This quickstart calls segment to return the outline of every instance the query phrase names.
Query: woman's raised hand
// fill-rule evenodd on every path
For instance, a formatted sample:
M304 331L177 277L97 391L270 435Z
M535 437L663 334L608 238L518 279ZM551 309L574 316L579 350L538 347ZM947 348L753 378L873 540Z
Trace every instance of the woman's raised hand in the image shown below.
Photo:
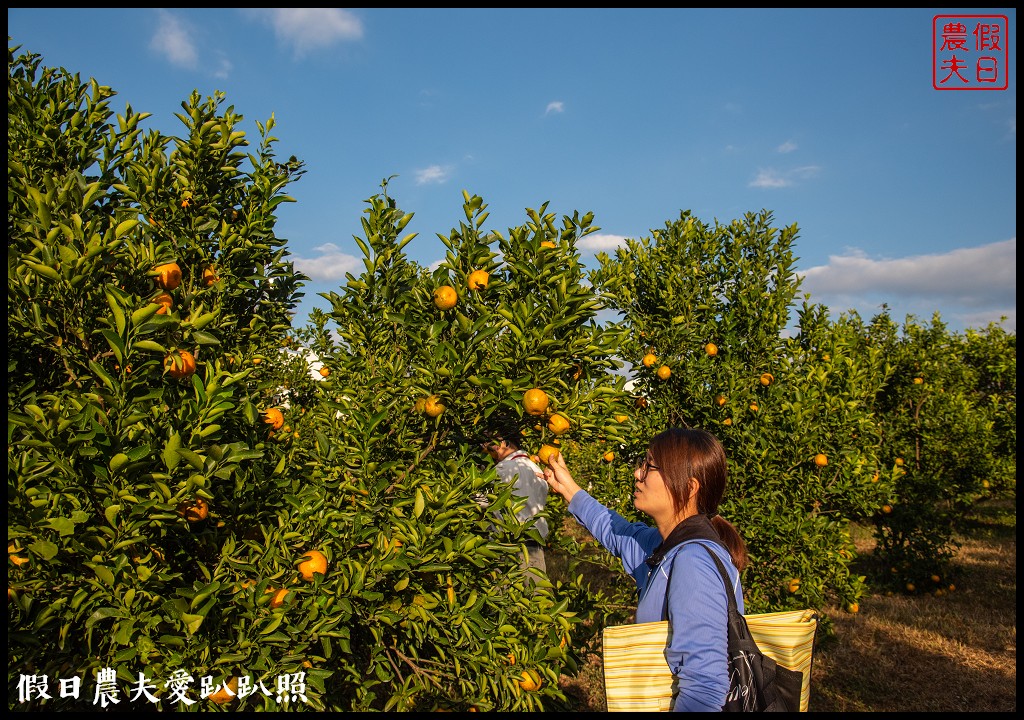
M551 454L548 458L547 465L544 469L544 475L549 487L563 497L567 503L571 501L573 496L581 489L573 478L566 465L561 452Z

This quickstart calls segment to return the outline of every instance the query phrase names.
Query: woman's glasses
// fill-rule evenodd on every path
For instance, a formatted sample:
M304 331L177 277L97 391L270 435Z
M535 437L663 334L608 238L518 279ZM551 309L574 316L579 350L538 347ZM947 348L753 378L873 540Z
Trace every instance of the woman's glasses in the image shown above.
M638 460L635 467L641 474L639 480L641 482L645 481L648 474L651 470L660 471L661 468L650 461L649 456L645 455Z

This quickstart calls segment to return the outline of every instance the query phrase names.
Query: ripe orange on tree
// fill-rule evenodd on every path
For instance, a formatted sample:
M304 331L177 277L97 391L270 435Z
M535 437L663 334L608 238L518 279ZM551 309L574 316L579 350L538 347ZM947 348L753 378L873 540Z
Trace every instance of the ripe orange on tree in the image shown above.
M541 248L552 248L550 249L556 248L556 246L554 242L550 241L542 241L540 245Z
M652 353L649 353L644 356L642 360L642 364L646 367L650 367L654 365L657 361L656 355Z
M704 348L707 355L713 357L717 355L718 351L718 347L713 343L707 343Z
M270 603L270 608L277 608L283 605L286 597L290 591L286 588L274 589L268 587L264 593L273 593Z
M165 292L155 297L153 302L160 306L157 311L157 314L167 314L173 306L173 298L170 294Z
M449 285L445 285L437 288L433 293L433 301L436 307L442 310L447 310L452 308L458 303L458 295L454 288Z
M904 460L902 458L898 457L897 457L894 462L896 466L901 466L904 464Z
M603 461L610 463L614 461L615 455L613 451L607 451L602 457Z
M325 378L329 376L330 374L330 370L326 366L322 366L319 370L319 374L323 377Z
M177 513L191 523L199 522L206 519L209 514L209 508L207 503L203 498L199 497L192 501L184 501L179 504L176 509Z
M435 418L444 412L446 406L442 403L437 395L431 395L424 401L424 412L430 417Z
M859 611L859 604L855 602L847 604L846 609L848 613L855 614Z
M625 422L629 419L627 415L619 414L615 414L614 417L615 421L621 423Z
M550 417L547 426L556 435L560 435L565 432L570 428L570 422L563 414L557 413Z
M549 405L549 399L546 393L542 390L538 388L532 388L525 393L523 399L523 406L527 413L534 416L540 416L545 414Z
M768 386L774 382L774 377L770 372L766 372L761 374L760 379L760 383L764 386Z
M489 282L489 274L486 270L478 269L469 274L468 281L468 286L470 290L480 290L486 288Z
M659 367L656 373L658 378L664 381L668 379L671 375L671 370L668 365L663 365Z
M165 290L174 290L180 285L182 277L179 265L175 262L158 265L155 269L157 282Z
M269 425L275 430L280 430L284 424L284 419L283 414L279 408L268 408L263 414L265 423Z
M204 269L202 276L202 281L205 286L209 286L218 281L219 278L214 267L213 266L209 266Z
M723 406L727 403L727 398L723 395L719 395L715 397L715 403L719 406Z
M519 682L520 687L524 690L528 692L536 691L542 686L542 681L539 675L534 670L524 670L521 676L522 679Z
M923 384L924 381L922 377L916 377L912 380L914 384Z
M237 696L238 686L238 677L233 677L223 684L214 692L209 695L208 699L217 704L221 705L226 703L233 699Z
M170 376L175 379L182 379L190 376L196 372L196 362L194 357L191 352L183 350L168 354L164 359L163 364L165 369Z
M729 426L733 423L731 418L726 418L722 421L724 425Z
M789 579L791 580L788 583L787 588L790 593L795 594L799 590L801 582L799 578L794 578Z
M881 509L884 514L889 514L893 511L891 505L885 504L887 505L883 505Z
M550 458L558 454L559 451L557 447L544 443L538 451L537 456L540 461L545 464L549 464Z
M815 464L819 467L823 467L827 465L828 461L827 456L823 453L819 453L814 456L814 460Z
M307 581L313 581L315 573L326 574L327 566L327 558L323 553L317 550L310 550L302 555L303 560L298 566L298 570L302 578Z
M752 402L749 406L750 410L753 412L758 412L759 408L758 404Z

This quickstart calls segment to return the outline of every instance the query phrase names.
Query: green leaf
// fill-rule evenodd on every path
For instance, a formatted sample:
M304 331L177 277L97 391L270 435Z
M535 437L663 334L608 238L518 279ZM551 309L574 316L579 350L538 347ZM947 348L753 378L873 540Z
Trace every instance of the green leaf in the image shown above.
M192 327L196 330L198 330L204 327L217 317L219 311L211 311L200 316L191 322Z
M116 519L121 509L121 505L116 504L107 506L104 510L104 514L108 522L111 526L117 528Z
M115 238L119 238L136 227L139 223L139 219L131 219L120 222L115 229L114 234Z
M101 332L111 348L119 364L124 362L124 344L122 338L116 333L109 329L102 329Z
M128 457L131 462L137 462L150 455L152 447L148 444L144 444L130 450L127 452Z
M221 588L221 583L218 581L214 581L198 591L191 601L191 608L194 609L205 599L217 591ZM205 616L205 612L200 614Z
M199 331L194 331L191 336L198 345L219 345L220 341L218 338L211 334Z
M37 274L42 276L47 279L53 281L58 281L62 278L54 268L27 260L23 259L22 262Z
M267 625L260 630L260 635L268 635L278 628L283 621L285 616L282 612L274 615L267 624Z
M132 349L152 351L166 354L168 351L164 346L154 341L148 340L139 340L132 344Z
M181 618L186 625L186 631L190 636L195 634L202 624L204 617L200 615L196 615L187 613L182 613Z
M118 609L110 607L104 607L96 610L85 622L85 628L88 629L92 628L96 623L102 620L114 617L122 617L121 613Z
M161 306L158 303L152 302L133 312L131 316L132 324L136 326L140 325L148 320L155 315Z
M111 459L108 464L108 468L112 473L116 473L119 469L129 462L128 456L124 453L116 453Z
M172 470L180 463L181 456L177 451L181 445L181 439L179 433L174 432L169 439L161 453L161 457L168 471Z
M63 517L51 518L44 526L56 530L62 536L72 535L75 530L75 524L71 519Z
M93 563L85 563L86 566L91 568L99 579L104 583L112 587L114 586L114 577L111 571L107 567Z
M28 548L36 555L45 560L50 560L58 553L58 547L50 541L42 540L36 540L28 545Z
M89 362L89 366L92 371L103 383L111 392L116 392L115 383L113 379L100 364L91 360Z
M202 470L206 461L203 458L194 452L185 448L178 448L175 452L188 462L195 470Z
M123 335L126 325L124 313L117 299L110 290L105 290L105 295L115 320L115 325L118 335Z

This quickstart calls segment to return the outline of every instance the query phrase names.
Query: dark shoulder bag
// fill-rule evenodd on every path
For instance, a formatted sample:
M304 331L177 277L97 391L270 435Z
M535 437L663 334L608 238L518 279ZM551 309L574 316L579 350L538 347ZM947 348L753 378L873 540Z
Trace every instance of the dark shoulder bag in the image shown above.
M739 611L726 569L716 554L707 545L702 545L715 562L724 583L728 602L728 660L730 685L723 711L740 712L799 712L803 674L779 665L772 659L763 655L749 631L745 618Z

